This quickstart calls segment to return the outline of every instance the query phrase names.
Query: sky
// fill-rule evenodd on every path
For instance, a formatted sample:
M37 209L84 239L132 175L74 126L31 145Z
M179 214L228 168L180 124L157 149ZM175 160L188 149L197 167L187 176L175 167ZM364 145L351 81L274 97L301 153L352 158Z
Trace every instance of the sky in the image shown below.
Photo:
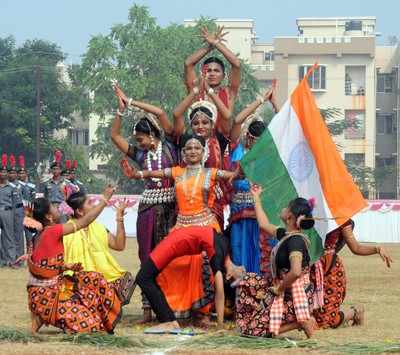
M255 20L255 30L260 42L272 42L273 36L297 35L295 18L302 17L360 16L377 16L377 31L382 34L380 44L385 43L388 35L396 35L400 38L400 28L399 24L400 0L333 0L280 0L276 1L266 0L158 0L25 0L0 0L0 37L13 35L19 45L28 39L41 38L57 43L68 56L67 63L75 63L80 61L80 57L86 50L88 42L92 36L99 34L108 34L110 29L114 24L127 22L128 10L135 3L147 6L152 16L156 18L159 25L166 26L171 23L182 23L184 19L196 18L202 15L214 18L249 18Z

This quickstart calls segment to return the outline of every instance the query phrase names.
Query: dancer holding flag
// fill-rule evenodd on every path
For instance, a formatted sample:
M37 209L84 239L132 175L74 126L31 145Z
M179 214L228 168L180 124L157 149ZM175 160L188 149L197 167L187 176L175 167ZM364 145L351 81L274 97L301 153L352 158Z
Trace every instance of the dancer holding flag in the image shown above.
M290 201L298 197L313 198L315 205L314 211L315 219L315 226L307 233L310 239L309 252L311 262L315 262L322 254L326 234L336 229L342 225L356 213L365 207L366 203L347 170L339 154L316 104L307 80L315 65L299 84L281 110L272 120L264 134L241 161L241 166L249 180L262 186L264 192L260 200L266 213L270 218L272 224L279 225L279 210ZM316 300L321 307L324 299L321 286L324 276L319 273L319 281L316 291Z
M315 199L315 214L318 218L313 229L308 233L311 242L310 249L312 261L316 261L323 253L323 247L326 234L342 225L350 218L365 207L366 203L358 188L354 183L341 158L320 113L308 84L306 76L295 89L286 103L272 120L264 134L248 153L241 161L241 166L249 180L262 186L264 191L262 198L263 206L272 223L279 224L279 212L289 201L299 196Z

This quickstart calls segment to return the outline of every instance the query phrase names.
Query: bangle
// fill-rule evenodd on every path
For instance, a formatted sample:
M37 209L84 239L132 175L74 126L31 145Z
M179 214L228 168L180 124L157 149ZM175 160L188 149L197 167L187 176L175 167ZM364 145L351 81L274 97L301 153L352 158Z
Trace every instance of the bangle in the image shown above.
M138 171L139 177L140 175L140 180L144 180L144 176L143 171Z
M210 95L215 94L215 93L214 89L210 87L207 91L208 94Z
M129 98L128 101L128 106L131 106L133 101L133 98Z
M199 89L196 85L194 88L193 86L193 92L196 96L199 92Z
M261 103L259 104L264 104L265 100L263 99L265 98L259 97L256 99Z
M123 113L118 110L117 109L116 114L121 117L124 115L124 113Z

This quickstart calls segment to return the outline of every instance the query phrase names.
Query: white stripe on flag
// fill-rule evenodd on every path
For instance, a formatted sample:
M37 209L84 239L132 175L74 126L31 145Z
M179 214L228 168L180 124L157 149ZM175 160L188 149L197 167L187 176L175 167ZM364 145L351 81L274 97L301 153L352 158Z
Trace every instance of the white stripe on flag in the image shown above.
M288 100L277 115L276 114L268 127L276 146L282 161L299 196L307 199L311 198L315 198L316 204L313 213L315 217L333 218L322 190L319 174L314 157L312 153L305 137L299 120L296 113L290 104L290 100ZM324 241L327 233L337 228L338 226L335 220L327 219L329 220L317 220L315 224L315 229Z

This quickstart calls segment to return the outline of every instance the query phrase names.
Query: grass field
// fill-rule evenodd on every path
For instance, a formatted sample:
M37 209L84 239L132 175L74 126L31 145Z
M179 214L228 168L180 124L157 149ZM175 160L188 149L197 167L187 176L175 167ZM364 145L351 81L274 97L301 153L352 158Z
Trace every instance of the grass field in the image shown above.
M0 354L105 354L135 353L159 354L163 352L186 354L190 353L207 354L212 353L229 354L260 353L275 353L300 354L308 352L341 353L345 352L358 353L400 352L400 245L386 245L395 261L392 268L388 270L378 256L362 257L353 256L346 250L342 253L347 271L348 289L345 306L362 303L366 308L366 325L362 327L320 331L316 332L315 338L306 342L304 334L294 331L287 335L290 340L247 339L237 336L231 323L227 325L227 330L218 332L210 331L206 334L193 337L177 336L154 336L142 334L143 326L137 323L141 316L139 290L135 291L132 301L124 310L122 322L117 326L116 337L69 338L64 336L55 328L42 328L39 337L30 337L28 332L30 321L27 305L26 281L28 269L12 270L4 268L0 269ZM127 249L123 252L115 254L118 261L128 270L136 272L138 267L136 239L129 239Z

